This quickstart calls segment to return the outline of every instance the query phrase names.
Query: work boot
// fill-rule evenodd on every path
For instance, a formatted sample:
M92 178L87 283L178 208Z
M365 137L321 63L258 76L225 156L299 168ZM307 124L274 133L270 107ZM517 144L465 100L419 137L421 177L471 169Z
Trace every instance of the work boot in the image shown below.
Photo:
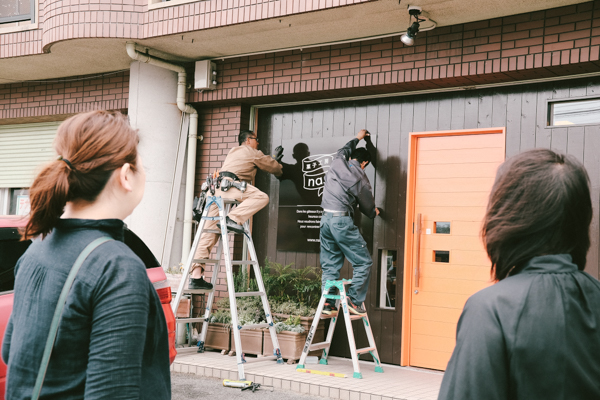
M189 289L195 289L210 290L214 289L212 284L205 281L202 277L198 279L192 278L190 277L188 288Z
M243 226L237 223L231 219L227 216L226 218L226 222L227 230L230 231L243 234L244 230ZM219 229L221 229L220 223L217 223L218 230Z
M362 316L366 315L366 310L361 306L354 305L353 302L348 299L348 309L351 314Z
M334 316L338 314L338 310L334 303L326 302L324 305L324 307L322 313L323 315Z

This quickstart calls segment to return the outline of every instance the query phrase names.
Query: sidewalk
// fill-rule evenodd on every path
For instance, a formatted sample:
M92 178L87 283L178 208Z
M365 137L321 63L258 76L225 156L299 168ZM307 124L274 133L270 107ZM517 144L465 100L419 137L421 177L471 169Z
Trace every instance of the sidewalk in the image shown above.
M329 398L347 400L436 400L443 375L442 372L395 366L383 365L384 373L375 373L371 362L361 362L362 379L352 379L352 365L349 359L330 357L329 365L307 364L305 368L331 372L345 373L347 378L332 377L295 372L296 365L278 365L274 360L245 364L246 379L258 383L274 386L275 390L282 389ZM173 371L217 378L237 380L238 376L235 357L231 357L215 352L179 354L171 367Z

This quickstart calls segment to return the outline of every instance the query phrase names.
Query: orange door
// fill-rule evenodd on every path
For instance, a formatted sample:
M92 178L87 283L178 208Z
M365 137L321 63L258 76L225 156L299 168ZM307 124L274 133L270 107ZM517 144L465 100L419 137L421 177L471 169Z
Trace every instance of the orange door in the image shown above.
M497 133L475 133L447 136L427 136L415 137L411 165L414 169L413 182L409 182L409 194L412 198L412 218L415 228L412 240L412 259L407 261L407 275L412 277L410 311L409 365L441 370L445 369L455 345L456 324L465 303L469 296L490 284L490 264L480 238L480 231L489 193L493 184L496 170L505 159L504 130Z

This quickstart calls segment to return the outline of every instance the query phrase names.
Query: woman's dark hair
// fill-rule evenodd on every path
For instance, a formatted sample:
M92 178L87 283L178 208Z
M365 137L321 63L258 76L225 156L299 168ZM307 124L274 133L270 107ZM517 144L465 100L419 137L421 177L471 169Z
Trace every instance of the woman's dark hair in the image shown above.
M355 159L360 163L364 162L365 161L369 163L371 162L372 158L372 157L369 151L365 148L360 147L362 148L356 148L352 153L350 157L350 159Z
M63 212L66 202L79 199L93 202L105 187L113 171L128 162L135 172L137 157L137 146L139 139L137 132L129 124L125 116L117 112L94 111L76 115L64 121L59 127L54 142L54 146L59 158L47 164L36 177L30 189L30 198L31 208L29 221L24 230L22 241L41 235L45 236L53 229Z
M251 136L254 136L254 132L253 132L249 130L242 130L238 136L238 142L240 146L245 142L246 142L247 138Z
M570 254L580 270L584 269L586 262L586 255L590 246L589 229L592 216L592 207L589 186L589 178L583 165L572 156L559 154L547 149L535 149L520 154L506 161L500 166L490 195L482 232L485 247L492 262L492 272L496 280L501 280L514 273L520 271L531 258L542 255L557 254Z

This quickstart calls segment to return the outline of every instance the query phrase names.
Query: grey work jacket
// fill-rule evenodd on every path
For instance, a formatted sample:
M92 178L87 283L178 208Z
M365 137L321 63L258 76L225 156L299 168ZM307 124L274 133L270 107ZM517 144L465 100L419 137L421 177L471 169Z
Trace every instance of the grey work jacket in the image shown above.
M349 160L351 154L355 150L359 140L355 138L351 140L342 148L338 150L336 157L331 164L331 166L325 177L325 182L323 196L321 206L324 209L339 211L346 211L353 215L354 207L358 204L360 211L370 218L375 218L376 214L375 208L375 204L370 183L364 171L357 160Z

